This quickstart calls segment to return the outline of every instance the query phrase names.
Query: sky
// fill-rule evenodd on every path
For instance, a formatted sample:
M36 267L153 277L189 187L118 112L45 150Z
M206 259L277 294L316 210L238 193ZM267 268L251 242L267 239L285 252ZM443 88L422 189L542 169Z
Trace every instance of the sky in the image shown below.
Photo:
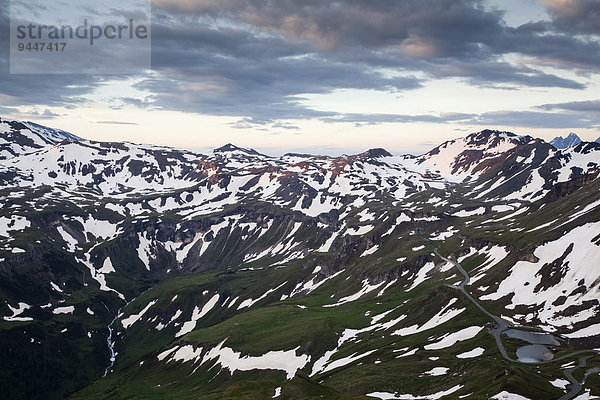
M597 140L600 130L600 0L228 0L152 0L151 68L128 75L51 74L27 75L9 73L9 11L6 2L0 8L0 28L4 39L0 43L0 116L32 121L71 132L87 139L157 144L206 151L229 142L275 155L291 151L336 155L382 147L395 154L424 152L444 141L488 128L548 139L574 131L585 140Z

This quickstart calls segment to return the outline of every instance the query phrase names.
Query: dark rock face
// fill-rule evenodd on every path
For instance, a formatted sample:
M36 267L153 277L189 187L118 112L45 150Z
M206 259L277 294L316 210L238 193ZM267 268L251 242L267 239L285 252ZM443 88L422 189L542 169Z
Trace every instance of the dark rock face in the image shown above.
M582 142L578 135L574 133L570 133L567 137L557 137L550 141L550 144L557 149L566 149L577 146L578 144Z
M375 158L384 157L388 157L393 155L386 150L382 148L375 148L368 150L365 154L369 157Z
M556 184L551 186L550 190L541 201L542 204L553 202L578 190L597 179L599 172L581 174L581 170L573 174L573 179L566 182Z

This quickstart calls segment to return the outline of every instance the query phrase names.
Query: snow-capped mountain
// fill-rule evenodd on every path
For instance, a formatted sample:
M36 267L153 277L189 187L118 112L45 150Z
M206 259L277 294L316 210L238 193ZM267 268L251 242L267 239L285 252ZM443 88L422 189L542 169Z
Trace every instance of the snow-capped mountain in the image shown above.
M600 273L596 260L600 259L600 144L584 142L563 151L532 137L487 130L446 142L422 156L394 156L381 148L339 158L290 153L278 158L228 144L207 155L158 146L95 142L30 123L2 120L0 174L0 347L7 384L0 384L0 398L54 398L157 397L229 398L238 392L249 398L365 398L452 398L456 397L493 398L505 391L529 398L559 398L570 381L561 368L582 356L599 358L590 349L600 348ZM523 343L508 336L520 334L543 353L526 356ZM540 344L528 336L534 332L548 332ZM537 357L550 361L541 367L526 364ZM584 387L595 393L596 382L591 376Z
M10 158L38 150L44 148L49 145L54 145L66 140L75 141L81 140L77 136L61 130L57 130L49 128L30 122L21 122L0 118L0 160Z
M582 142L582 141L578 135L572 132L566 137L561 137L563 136L556 137L550 141L551 145L558 149L567 149L573 147Z

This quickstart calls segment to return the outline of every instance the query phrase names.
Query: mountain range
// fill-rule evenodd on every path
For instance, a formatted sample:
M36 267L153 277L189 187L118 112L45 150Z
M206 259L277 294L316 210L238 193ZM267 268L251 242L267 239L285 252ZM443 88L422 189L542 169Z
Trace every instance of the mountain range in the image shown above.
M600 179L600 143L582 142L564 149L529 136L487 129L442 144L422 155L393 155L381 148L359 154L334 157L290 153L278 158L229 144L205 154L159 146L85 140L70 133L31 123L0 119L0 368L0 398L20 399L187 398L386 399L497 398L532 399L593 398L600 395Z

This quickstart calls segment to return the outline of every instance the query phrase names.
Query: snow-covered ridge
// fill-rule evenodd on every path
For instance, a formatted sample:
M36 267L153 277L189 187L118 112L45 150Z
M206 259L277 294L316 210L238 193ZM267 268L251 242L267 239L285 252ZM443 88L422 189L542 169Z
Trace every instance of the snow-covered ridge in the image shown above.
M0 172L9 171L16 173L15 177L1 185L25 188L52 187L55 193L79 194L83 197L90 193L122 200L137 195L167 193L179 190L189 190L185 196L162 200L160 205L141 205L140 211L146 209L161 212L165 209L206 209L206 213L217 211L227 204L233 204L250 197L299 211L311 217L336 209L340 210L350 203L357 207L383 195L399 200L430 187L445 189L445 183L472 181L495 170L516 151L526 145L535 146L537 142L529 136L521 137L511 133L487 130L444 143L422 156L394 156L382 149L373 149L357 155L333 157L291 154L280 157L272 157L247 149L228 144L207 155L162 147L124 143L104 143L82 140L73 135L34 124L2 121L0 126L5 156L0 158ZM597 148L577 148L561 153L550 153L546 160L561 162L557 183L572 177L573 170L586 172L593 163L600 164L600 153ZM532 199L543 194L542 187L547 184L548 177L540 177L536 169L526 172L531 176L514 194L515 199ZM26 150L13 136L25 132L32 137ZM534 158L518 156L523 171L533 164ZM493 188L484 183L481 195L493 194ZM513 177L503 177L497 185L505 184ZM548 167L537 162L537 169Z
M21 122L0 117L0 160L16 157L41 149L47 146L55 145L63 141L78 141L82 139L68 132L42 126L31 122Z
M457 182L472 181L486 171L490 167L481 167L492 160L503 156L518 146L531 142L533 138L526 136L518 136L513 133L489 130L485 130L461 138L445 142L422 156L406 160L414 162L411 167L423 173L440 175L450 182Z

